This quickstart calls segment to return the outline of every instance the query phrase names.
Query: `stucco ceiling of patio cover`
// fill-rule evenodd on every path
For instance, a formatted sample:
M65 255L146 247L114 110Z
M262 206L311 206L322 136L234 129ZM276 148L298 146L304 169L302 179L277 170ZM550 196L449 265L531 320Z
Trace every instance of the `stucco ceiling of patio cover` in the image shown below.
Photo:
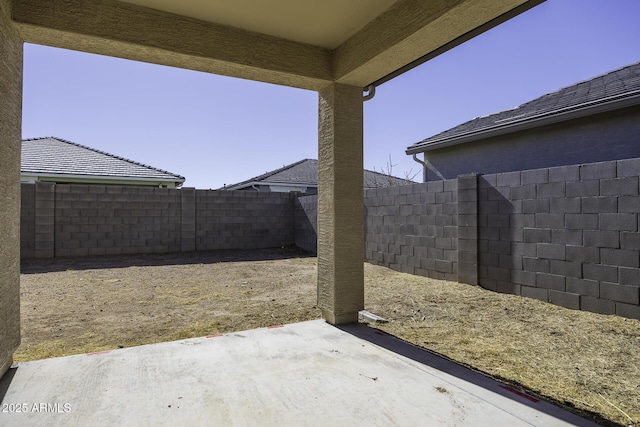
M189 0L120 0L126 2L224 25L330 49L334 49L393 4L396 0L313 0L309 1L299 0Z
M433 56L538 4L544 0L334 0L122 0L13 0L13 18L25 41L216 73L226 75L316 90L332 82L364 87L425 56Z

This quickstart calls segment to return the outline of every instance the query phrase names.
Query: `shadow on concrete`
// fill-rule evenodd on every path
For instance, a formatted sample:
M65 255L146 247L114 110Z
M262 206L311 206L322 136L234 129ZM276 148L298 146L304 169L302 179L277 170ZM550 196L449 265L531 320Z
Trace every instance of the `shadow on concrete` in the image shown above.
M226 262L240 262L278 260L295 258L314 257L314 255L294 246L289 247L249 250L222 250L160 254L141 254L110 256L70 258L34 259L21 259L21 274L32 274L73 270L124 268L135 266L156 266L173 265L212 264Z
M336 327L341 330L397 354L463 380L524 405L545 413L558 419L576 425L581 425L576 416L584 418L585 424L595 423L605 426L620 426L594 413L587 413L551 400L531 394L517 386L501 382L486 375L456 363L442 356L416 346L385 332L361 323L345 324Z
M4 399L10 385L16 373L17 369L16 367L11 367L13 368L8 369L6 373L0 378L0 403L4 402Z

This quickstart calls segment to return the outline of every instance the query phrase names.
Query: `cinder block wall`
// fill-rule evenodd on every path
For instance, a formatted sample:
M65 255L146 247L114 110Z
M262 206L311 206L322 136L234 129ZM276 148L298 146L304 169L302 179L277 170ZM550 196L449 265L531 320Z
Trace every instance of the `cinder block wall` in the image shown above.
M479 269L480 284L487 288L535 298L571 308L635 318L640 318L640 235L638 225L640 209L639 183L640 159L625 160L480 176L479 181Z
M196 190L196 250L233 249L250 249L286 246L294 244L294 195L287 193L254 192L244 191L224 191Z
M81 185L52 185L55 189L55 228L54 232L55 252L51 256L64 257L176 252L181 250L180 239L180 193L176 190L160 188L125 186ZM36 198L41 193L37 191Z
M298 197L295 200L295 245L309 252L317 253L317 226L318 204L318 196L316 195Z
M20 227L21 243L20 248L21 258L35 258L35 185L31 184L25 185L24 183L21 187L21 215Z
M457 190L457 180L373 189L366 190L364 199L365 209L365 259L370 262L404 272L441 279L454 280L458 279ZM298 199L296 203L296 245L308 251L316 252L317 208L317 196L306 196Z
M489 289L530 297L571 308L640 319L640 159L624 160L487 175L467 175L451 180L365 191L365 257L367 261L409 273L479 285ZM309 251L316 250L317 212L317 195L297 198L295 194L162 189L133 187L67 186L38 183L22 185L22 257L82 256L106 254L276 247L294 244Z
M456 280L458 272L457 197L457 180L450 180L420 184L372 189L365 192L365 255L367 260L378 265L383 265L398 271L441 279Z
M125 186L79 185L60 185L39 183L22 185L21 242L22 258L41 258L177 252L184 251L223 249L249 249L285 246L294 244L294 195L279 193L263 193L196 190L191 188L177 189Z
M570 308L640 319L640 159L623 160L495 174L461 176L454 180L369 190L365 194L366 260L404 272L480 285L488 289L534 298ZM297 240L312 248L315 214L312 198L305 198L296 211Z

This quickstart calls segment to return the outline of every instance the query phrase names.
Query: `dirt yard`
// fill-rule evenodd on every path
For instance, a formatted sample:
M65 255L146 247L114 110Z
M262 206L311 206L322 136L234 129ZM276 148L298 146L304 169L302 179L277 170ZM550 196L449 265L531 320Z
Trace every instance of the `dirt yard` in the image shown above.
M318 318L320 313L316 306L316 259L293 249L243 252L227 252L23 261L21 278L22 344L15 356L17 362L249 329ZM399 273L365 263L366 309L391 321L376 327L416 345L547 398L594 418L598 423L640 426L640 321L569 310L535 300L495 293L476 287Z

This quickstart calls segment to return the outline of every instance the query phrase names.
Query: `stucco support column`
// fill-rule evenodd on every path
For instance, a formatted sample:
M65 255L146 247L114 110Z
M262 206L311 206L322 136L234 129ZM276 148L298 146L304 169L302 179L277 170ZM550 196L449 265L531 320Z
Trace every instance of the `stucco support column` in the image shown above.
M337 84L332 84L319 91L319 157L318 180L319 186L318 209L318 305L325 319L332 324L357 322L358 312L364 308L364 219L363 188L363 88Z
M22 93L22 59L23 44L10 20L10 0L0 0L0 377L11 366L13 354L20 343L20 306L19 295L20 261L20 172Z

